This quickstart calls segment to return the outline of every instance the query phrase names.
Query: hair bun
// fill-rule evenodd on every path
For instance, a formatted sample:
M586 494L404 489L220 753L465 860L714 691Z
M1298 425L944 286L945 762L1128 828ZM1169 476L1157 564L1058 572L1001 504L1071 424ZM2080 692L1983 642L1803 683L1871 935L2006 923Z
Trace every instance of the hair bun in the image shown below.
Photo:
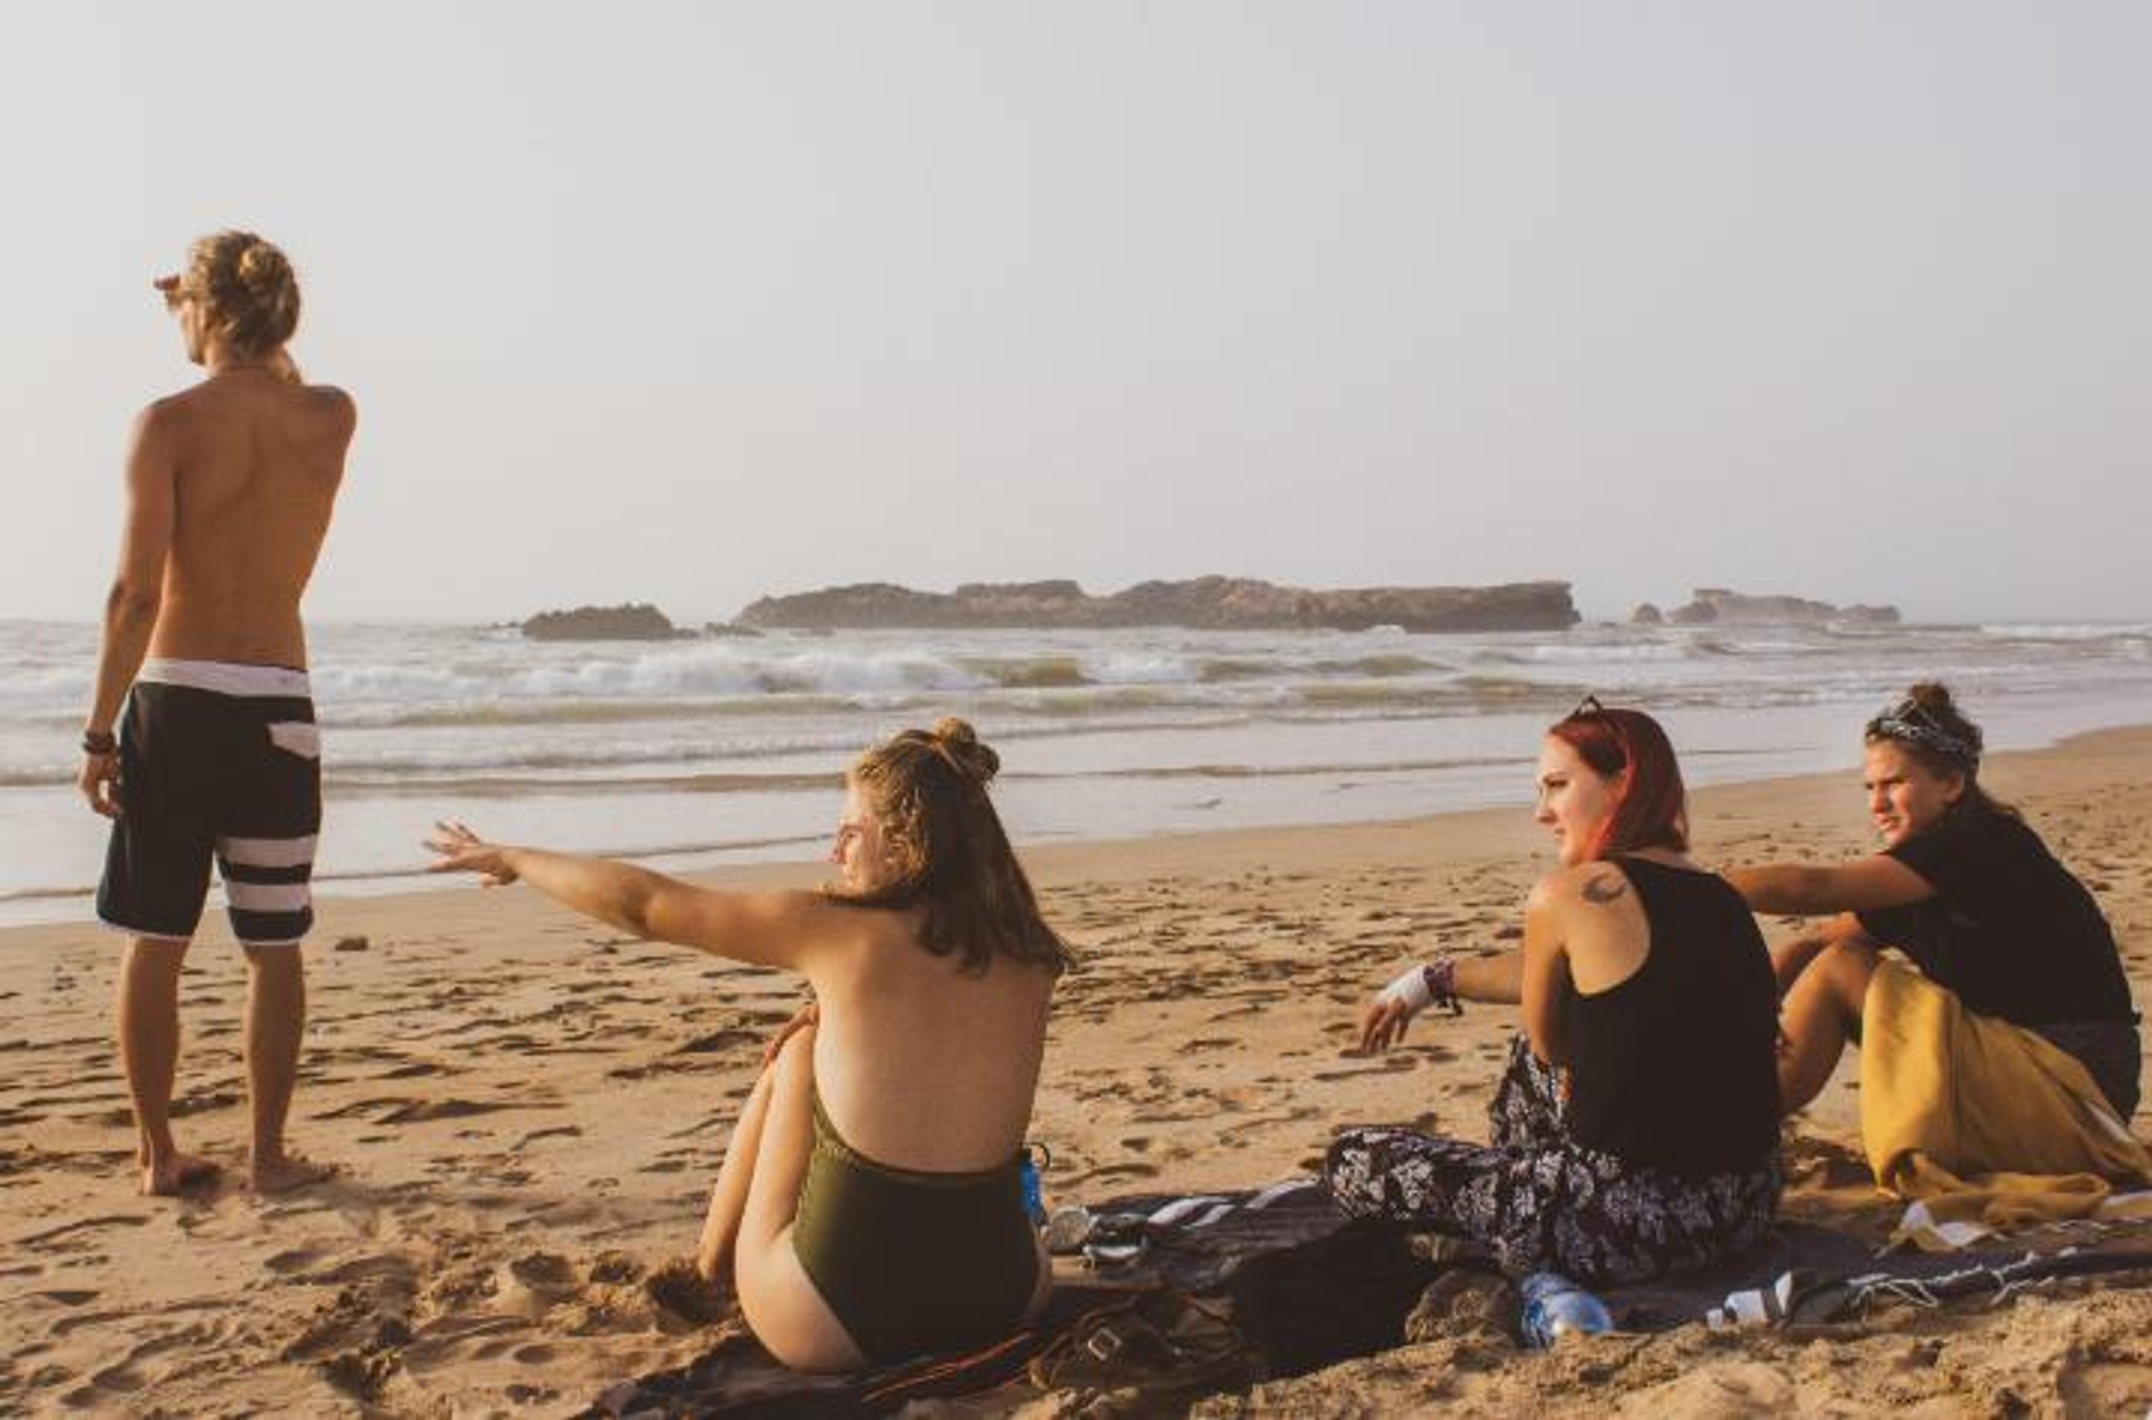
M272 291L291 281L291 270L287 259L280 249L266 241L256 238L241 250L235 266L235 273L242 284L256 292Z
M983 786L994 778L999 768L999 756L994 750L980 741L970 723L958 717L947 717L937 723L931 733L932 738L947 759L970 781Z
M1948 714L1956 712L1952 696L1946 686L1938 682L1922 682L1911 686L1906 696L1924 710L1936 714Z
M1941 682L1920 682L1908 688L1906 697L1937 726L1967 743L1976 758L1984 749L1984 738L1980 729L1956 706L1951 691Z

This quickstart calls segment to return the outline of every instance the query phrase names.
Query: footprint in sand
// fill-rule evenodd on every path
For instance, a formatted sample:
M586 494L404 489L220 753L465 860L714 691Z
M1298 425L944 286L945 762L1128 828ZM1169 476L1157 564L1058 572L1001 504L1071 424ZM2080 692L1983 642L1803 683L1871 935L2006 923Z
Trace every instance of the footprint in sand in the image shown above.
M372 1122L379 1124L400 1124L466 1117L513 1109L540 1107L528 1103L511 1104L482 1102L459 1098L434 1101L406 1101L384 1102L394 1105L386 1112L373 1117Z
M1417 1069L1420 1062L1410 1054L1393 1053L1383 1056L1381 1064L1363 1068L1314 1072L1312 1079L1322 1083L1331 1083L1369 1076L1396 1074ZM1367 1058L1356 1052L1346 1052L1344 1058Z
M265 1259L262 1265L268 1270L286 1276L303 1271L320 1261L322 1254L318 1248L296 1248L281 1251Z
M1057 1181L1057 1186L1069 1189L1085 1184L1114 1184L1125 1180L1154 1178L1160 1174L1158 1165L1146 1162L1123 1162L1103 1165L1074 1175L1063 1184Z
M151 1220L146 1215L101 1215L64 1224L36 1233L14 1239L11 1245L18 1248L47 1243L87 1230L114 1227L143 1227Z

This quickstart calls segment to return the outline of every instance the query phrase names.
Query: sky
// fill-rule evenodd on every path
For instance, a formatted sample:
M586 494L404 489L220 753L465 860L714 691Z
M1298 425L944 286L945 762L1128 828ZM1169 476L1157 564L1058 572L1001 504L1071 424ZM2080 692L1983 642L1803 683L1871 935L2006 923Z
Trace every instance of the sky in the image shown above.
M583 602L654 601L681 621L727 616L758 595L873 579L919 586L1073 576L1094 592L1214 571L1318 587L1569 579L1586 614L1611 617L1706 586L1895 604L1922 619L2152 619L2143 541L2152 520L2152 6L1967 0L1439 4L1240 0L931 3L210 5L142 1L15 10L0 63L0 286L0 617L93 618L110 579L122 510L119 460L134 411L196 377L150 284L204 231L246 226L287 248L308 302L294 353L310 377L351 390L362 420L310 616L498 620Z

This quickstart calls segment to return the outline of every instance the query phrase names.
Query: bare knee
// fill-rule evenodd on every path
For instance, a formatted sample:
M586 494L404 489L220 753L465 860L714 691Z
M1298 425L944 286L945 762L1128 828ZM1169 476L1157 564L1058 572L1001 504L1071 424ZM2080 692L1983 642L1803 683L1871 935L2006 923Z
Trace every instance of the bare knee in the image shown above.
M793 1030L781 1043L767 1070L773 1089L782 1090L799 1084L803 1072L808 1080L812 1078L812 1054L819 1027L810 1024Z
M1861 1016L1867 989L1879 960L1877 951L1866 943L1839 941L1826 948L1811 966L1810 970L1817 973L1828 995L1840 1008L1849 1021L1857 1024Z
M261 946L242 943L242 949L250 972L278 980L303 978L304 966L302 954L296 945Z
M136 937L131 939L126 952L125 968L134 973L150 972L177 978L181 971L190 942L185 939Z

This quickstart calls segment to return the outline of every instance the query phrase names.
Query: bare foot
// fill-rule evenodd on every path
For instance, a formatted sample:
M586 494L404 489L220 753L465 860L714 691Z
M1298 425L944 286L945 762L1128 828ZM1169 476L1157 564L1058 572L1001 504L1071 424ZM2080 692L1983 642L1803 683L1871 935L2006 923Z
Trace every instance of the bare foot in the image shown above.
M300 1155L287 1153L253 1163L250 1173L250 1185L257 1194L278 1194L306 1187L334 1176L340 1171L338 1165L310 1160Z
M213 1160L176 1151L155 1162L143 1161L139 1192L146 1196L174 1196L212 1181L222 1173L222 1167Z

